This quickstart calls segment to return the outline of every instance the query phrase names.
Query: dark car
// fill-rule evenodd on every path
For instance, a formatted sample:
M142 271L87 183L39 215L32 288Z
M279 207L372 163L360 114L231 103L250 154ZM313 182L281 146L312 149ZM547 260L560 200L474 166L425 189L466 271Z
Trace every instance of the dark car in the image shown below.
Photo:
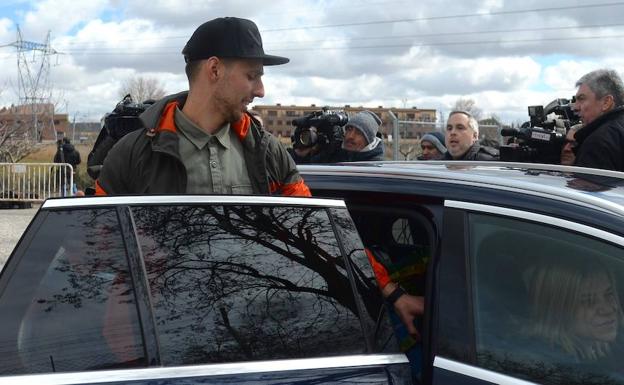
M383 250L391 277L413 295L425 296L425 314L418 324L423 339L413 349L421 349L420 359L413 363L421 373L423 384L624 384L624 316L622 304L624 293L624 173L556 166L497 163L444 162L382 163L299 167L314 196L343 198L366 247Z
M0 277L0 384L316 384L410 384L410 368L406 356L400 352L389 323L384 322L384 305L357 232L342 201L305 198L222 196L154 196L57 199L45 201L10 257Z

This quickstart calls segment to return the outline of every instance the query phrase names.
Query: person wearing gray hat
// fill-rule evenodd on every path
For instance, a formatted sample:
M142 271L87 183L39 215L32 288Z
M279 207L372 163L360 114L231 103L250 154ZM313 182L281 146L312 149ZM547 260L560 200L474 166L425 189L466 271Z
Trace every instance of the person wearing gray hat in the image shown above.
M297 170L295 164L281 143L261 126L247 111L247 106L256 98L262 98L265 92L262 78L265 66L286 64L289 58L265 54L258 28L253 21L234 17L224 17L208 21L197 28L186 44L182 52L186 65L185 70L189 83L189 91L167 96L147 109L140 117L145 129L132 132L120 140L107 156L96 184L96 195L129 194L275 194L309 196L310 192Z
M339 156L339 161L347 162L352 161L371 161L384 160L384 147L383 140L377 136L382 121L375 113L366 110L357 113L353 117L349 117L348 121L344 127L344 138L342 144L342 150Z
M422 152L421 156L418 157L418 160L439 160L443 159L445 154L447 150L445 146L444 138L444 134L440 132L435 131L425 134L421 139L420 144Z

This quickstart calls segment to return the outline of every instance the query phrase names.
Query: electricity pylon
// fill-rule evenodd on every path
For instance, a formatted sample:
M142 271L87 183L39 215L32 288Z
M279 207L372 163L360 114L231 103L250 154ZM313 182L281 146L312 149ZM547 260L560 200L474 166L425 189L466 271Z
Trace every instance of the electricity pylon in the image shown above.
M17 51L18 81L18 95L21 106L29 106L32 117L31 135L33 139L38 142L41 141L44 130L48 129L52 129L56 138L56 130L54 124L54 108L50 100L51 91L49 82L50 64L50 57L59 53L50 46L50 31L48 31L46 38L45 43L39 43L23 40L19 24L17 27L17 41L8 45L16 47Z

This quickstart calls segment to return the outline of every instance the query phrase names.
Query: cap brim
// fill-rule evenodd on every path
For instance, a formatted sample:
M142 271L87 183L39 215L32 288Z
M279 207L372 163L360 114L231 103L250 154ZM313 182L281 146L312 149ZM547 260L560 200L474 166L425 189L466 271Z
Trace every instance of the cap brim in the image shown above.
M261 57L264 66L280 65L288 63L290 60L289 58L278 56L270 55L266 55L265 53L265 55Z

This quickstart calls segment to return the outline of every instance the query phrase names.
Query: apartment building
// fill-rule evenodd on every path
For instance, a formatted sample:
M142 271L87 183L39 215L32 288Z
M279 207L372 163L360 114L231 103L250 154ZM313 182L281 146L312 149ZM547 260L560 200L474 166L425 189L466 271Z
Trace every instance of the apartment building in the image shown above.
M389 111L391 111L398 119L401 122L399 126L401 137L412 138L417 138L430 131L434 130L437 114L435 109L419 109L415 107L407 108L398 108L378 106L379 107L369 107L344 105L340 107L328 106L329 109L336 110L343 110L351 115L363 110L369 110L377 114L382 120L382 125L379 131L385 136L392 134L393 124ZM309 105L311 106L296 106L294 105L286 106L278 104L275 105L256 105L252 109L258 112L264 121L265 129L278 137L290 137L294 129L292 122L293 119L302 117L312 112L321 110L323 106ZM415 122L413 123L402 123L404 122Z

